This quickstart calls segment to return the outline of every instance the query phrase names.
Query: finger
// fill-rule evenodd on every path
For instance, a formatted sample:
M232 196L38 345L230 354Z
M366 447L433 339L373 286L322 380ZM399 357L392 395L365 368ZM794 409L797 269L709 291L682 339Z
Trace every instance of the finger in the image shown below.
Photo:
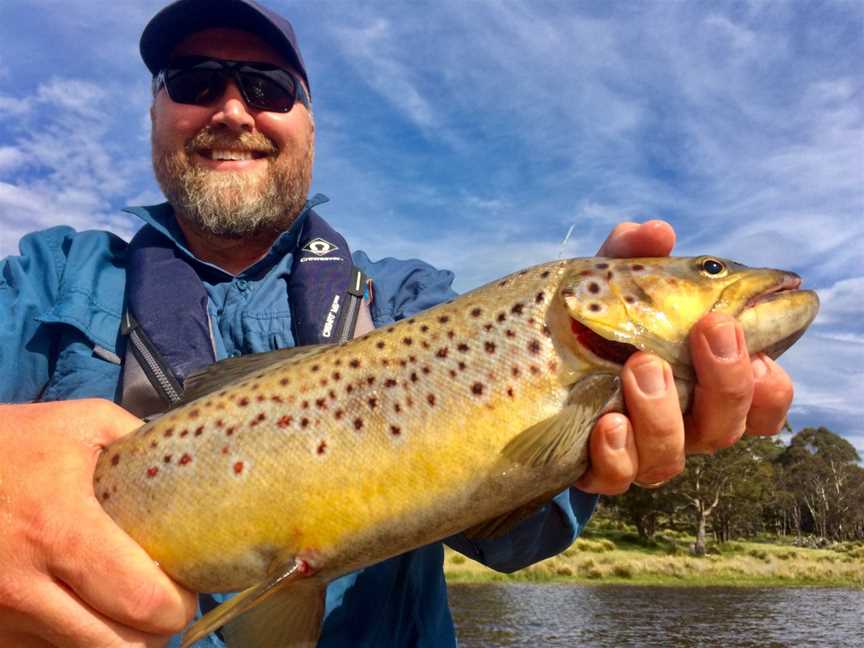
M589 448L590 463L588 469L575 485L584 492L608 495L617 495L626 491L636 476L638 467L638 454L632 429L626 415L611 413L600 418L592 431Z
M59 531L56 535L58 545L49 553L51 562L47 566L49 573L67 585L85 602L104 615L125 625L146 632L158 634L172 634L180 631L195 614L197 604L195 595L182 588L166 576L140 547L111 520L94 499L92 509L84 512L76 527Z
M687 451L693 453L712 453L733 444L743 435L753 395L753 375L742 327L730 316L712 313L699 320L690 333L690 348L697 379L692 408L687 417Z
M782 428L786 420L794 395L793 385L791 379L784 369L769 357L762 353L754 355L751 359L754 381L754 386L752 404L747 417L745 434L767 436L777 434Z
M597 256L618 257L655 257L668 256L675 245L676 236L674 230L670 224L661 220L651 220L641 224L630 222L621 223L615 227L598 252Z
M650 354L639 352L629 358L621 374L622 383L628 414L633 428L638 456L638 469L636 481L646 484L654 484L668 480L680 473L684 466L684 425L671 367L659 358Z
M155 635L129 628L104 617L85 604L66 588L48 578L31 583L40 608L31 612L26 619L9 620L12 626L17 628L18 635L27 639L11 645L32 648L47 646L58 648L163 648L170 639L170 635Z

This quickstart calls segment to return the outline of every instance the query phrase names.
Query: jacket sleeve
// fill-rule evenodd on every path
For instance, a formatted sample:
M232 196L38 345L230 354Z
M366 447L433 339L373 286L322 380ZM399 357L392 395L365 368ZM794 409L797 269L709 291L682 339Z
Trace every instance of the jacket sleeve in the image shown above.
M64 248L74 232L70 227L58 227L27 235L19 243L20 255L5 258L0 263L0 344L0 402L25 402L37 399L49 378L54 341L52 329L41 325L37 318L52 307L57 297L65 263Z
M572 488L561 493L531 516L521 522L505 535L489 540L473 541L460 534L447 539L446 543L458 551L498 571L512 572L559 553L568 547L579 534L593 513L598 498ZM457 293L452 289L453 273L446 270L439 270L421 261L386 258L376 262L371 262L363 251L354 253L354 263L373 279L374 298L371 308L375 326L381 327L456 297Z

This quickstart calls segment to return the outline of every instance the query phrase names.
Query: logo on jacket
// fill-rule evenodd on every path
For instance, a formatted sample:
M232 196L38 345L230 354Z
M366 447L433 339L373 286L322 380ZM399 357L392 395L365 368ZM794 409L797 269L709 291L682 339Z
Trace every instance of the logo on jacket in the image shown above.
M338 249L337 246L322 238L315 238L308 242L302 249L303 251L310 252L315 255L321 257Z

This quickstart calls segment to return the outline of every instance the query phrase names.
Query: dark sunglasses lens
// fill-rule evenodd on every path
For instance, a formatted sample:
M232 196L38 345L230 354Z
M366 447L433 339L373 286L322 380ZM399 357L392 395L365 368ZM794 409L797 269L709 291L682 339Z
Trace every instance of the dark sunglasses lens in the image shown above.
M186 104L206 105L223 95L225 88L225 81L219 70L198 69L192 68L173 72L169 72L166 79L166 87L169 95L173 101Z
M289 112L293 106L295 98L293 80L286 74L280 74L276 71L270 72L252 72L245 70L239 74L246 100L252 105L263 110L277 112Z

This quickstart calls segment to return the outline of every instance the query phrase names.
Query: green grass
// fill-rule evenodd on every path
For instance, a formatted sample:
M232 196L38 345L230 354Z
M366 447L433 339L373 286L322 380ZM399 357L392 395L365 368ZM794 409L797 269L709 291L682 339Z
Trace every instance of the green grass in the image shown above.
M591 530L560 555L509 575L495 572L448 549L445 560L445 571L449 582L551 582L583 584L648 585L697 587L706 586L788 587L814 586L864 589L864 543L847 543L824 549L800 548L781 541L769 542L738 541L708 545L708 555L701 557L690 556L689 547L694 539L685 533L664 531L649 542L642 541L632 530L625 528L601 528Z

